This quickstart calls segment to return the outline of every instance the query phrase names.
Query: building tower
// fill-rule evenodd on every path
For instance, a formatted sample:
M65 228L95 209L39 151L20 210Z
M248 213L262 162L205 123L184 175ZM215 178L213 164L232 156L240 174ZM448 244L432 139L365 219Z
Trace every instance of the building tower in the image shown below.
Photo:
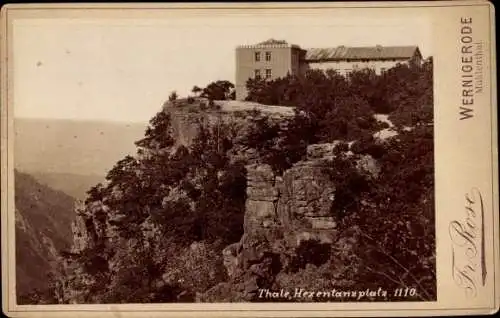
M237 100L243 100L247 97L246 83L250 78L265 79L274 79L285 76L288 74L296 74L300 72L300 62L304 57L306 52L296 45L289 44L285 41L281 41L273 39L268 40L254 45L241 45L236 48L236 80L235 87Z

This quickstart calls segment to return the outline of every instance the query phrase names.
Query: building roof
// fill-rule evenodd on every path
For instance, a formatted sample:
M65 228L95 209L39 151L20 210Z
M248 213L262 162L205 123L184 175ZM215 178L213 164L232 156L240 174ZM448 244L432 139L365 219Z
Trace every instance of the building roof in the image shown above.
M267 40L262 42L260 42L256 45L269 45L284 44L288 44L287 41L283 40L278 40L271 38Z
M283 40L277 40L272 38L268 39L268 40L251 45L239 45L238 48L301 48L297 45L293 44L289 44L287 41Z
M327 60L365 59L408 59L414 56L416 52L420 54L417 46L380 46L367 47L350 47L340 46L333 48L317 48L307 49L305 59L310 61Z

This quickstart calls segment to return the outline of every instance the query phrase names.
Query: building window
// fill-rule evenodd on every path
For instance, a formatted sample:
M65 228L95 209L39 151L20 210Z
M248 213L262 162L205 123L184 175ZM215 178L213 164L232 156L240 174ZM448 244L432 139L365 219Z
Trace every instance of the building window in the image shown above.
M260 61L260 52L255 52L255 61Z
M346 69L345 72L345 76L347 80L348 78L348 81L351 77L352 73L352 69Z
M271 61L271 52L266 52L265 55L265 60L267 61Z
M255 69L257 70L254 70L254 76L256 80L260 80L261 78L261 73L259 69Z
M381 70L381 73L385 73L386 69L386 68L383 67L379 70Z
M272 76L272 70L270 69L266 69L265 71L265 75L266 79L270 79Z

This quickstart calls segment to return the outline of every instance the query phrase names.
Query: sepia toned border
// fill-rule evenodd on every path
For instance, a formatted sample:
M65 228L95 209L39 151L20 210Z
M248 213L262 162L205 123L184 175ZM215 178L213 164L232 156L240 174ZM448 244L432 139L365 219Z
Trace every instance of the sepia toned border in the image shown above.
M9 5L2 7L1 16L1 179L2 261L2 309L10 317L107 316L111 317L218 316L239 316L244 317L271 316L275 317L368 316L408 316L488 314L499 310L499 258L497 112L494 8L491 3L484 1L430 1L414 2L284 3L195 4L57 4ZM49 19L64 18L114 18L118 19L137 18L165 18L182 15L201 15L240 11L250 15L265 12L278 12L292 15L313 14L319 10L333 10L344 13L355 12L385 14L413 14L428 17L433 29L434 95L435 168L437 276L438 300L433 302L363 303L235 303L86 305L16 305L15 288L14 196L13 177L13 82L13 24L15 19L45 18ZM473 37L484 44L483 93L475 96L474 117L460 121L459 108L462 102L461 71L461 19L472 19ZM473 241L484 247L485 253L471 260L476 267L474 279L478 278L477 294L471 298L454 278L456 269L452 259L462 257L461 261L467 261L466 256L454 254L453 240L449 230L454 221L464 225L473 222L480 229ZM482 282L481 268L486 276Z

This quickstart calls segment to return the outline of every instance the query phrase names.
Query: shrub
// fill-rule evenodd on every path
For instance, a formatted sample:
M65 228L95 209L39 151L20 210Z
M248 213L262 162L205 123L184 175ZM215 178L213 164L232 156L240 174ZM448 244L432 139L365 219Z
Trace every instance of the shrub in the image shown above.
M308 240L303 242L296 248L295 253L290 263L289 271L295 272L306 267L307 264L312 264L316 266L320 266L328 261L330 257L330 251L331 247L330 244L322 243L318 240Z
M169 101L173 101L177 100L178 96L176 92L177 91L172 91L170 95L169 96Z
M234 99L234 84L228 81L224 80L219 80L214 82L210 83L202 90L201 97L205 97L211 100L223 100Z
M226 275L220 250L212 245L209 245L202 242L196 242L187 248L180 248L177 255L171 257L166 267L164 276L170 285L177 284L181 289L186 290L191 294L208 290L209 288L226 279Z

